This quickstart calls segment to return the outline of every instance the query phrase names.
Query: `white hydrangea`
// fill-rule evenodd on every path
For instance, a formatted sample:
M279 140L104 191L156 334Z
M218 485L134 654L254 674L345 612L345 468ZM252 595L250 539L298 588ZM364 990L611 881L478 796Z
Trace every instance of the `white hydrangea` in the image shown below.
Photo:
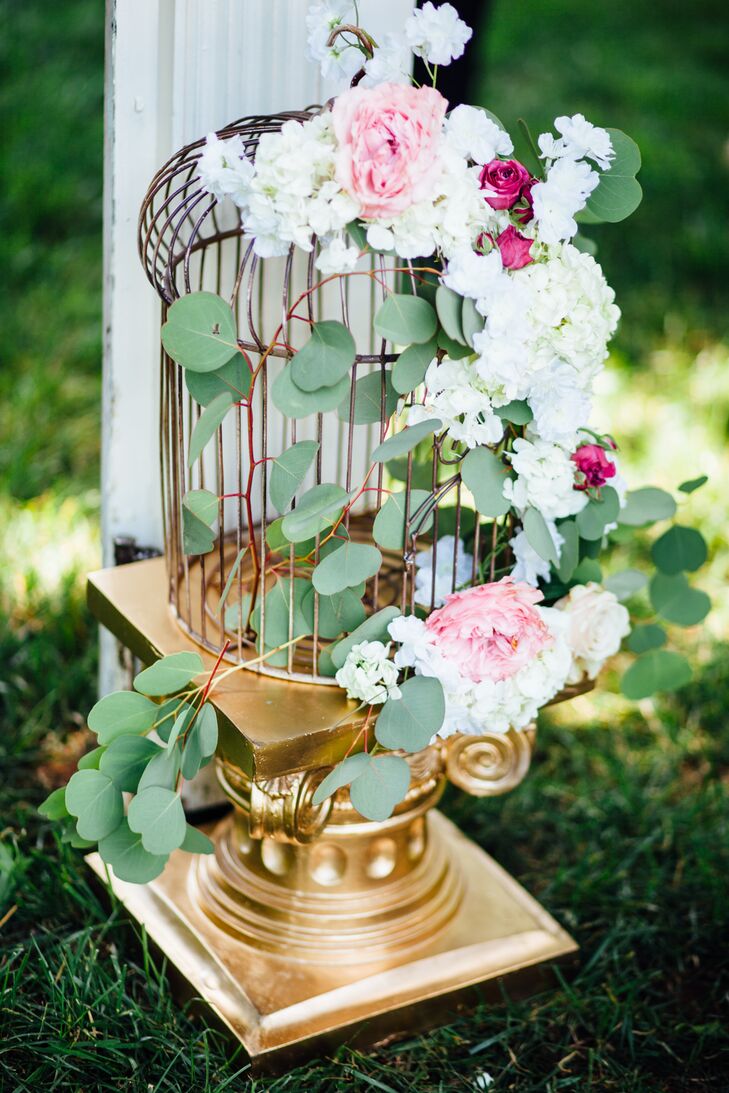
M397 666L389 657L391 645L378 641L364 641L353 646L348 654L342 667L337 672L335 678L339 686L346 690L348 697L369 704L380 704L390 699L401 699L401 693L397 684L399 672Z
M536 587L540 579L547 581L550 575L550 563L539 555L530 544L522 528L510 539L509 544L514 554L515 562L510 575L516 581L523 581ZM546 525L559 556L564 540L553 520L547 520Z
M611 592L594 582L583 585L576 585L555 606L567 619L567 635L573 659L568 681L575 683L587 676L590 680L596 677L606 661L618 651L622 640L631 630L628 611Z
M463 540L452 535L444 535L437 542L435 572L435 584L433 584L433 547L417 552L415 560L416 569L414 598L416 603L426 607L432 606L437 607L442 606L446 597L454 590L453 573L455 560L455 590L471 581L473 573L473 555L467 552Z
M459 155L479 165L487 164L498 156L509 156L513 151L513 143L509 135L494 122L483 110L461 103L453 109L447 117L444 129L447 141Z
M469 448L497 443L503 435L503 422L494 412L490 398L473 362L466 358L456 361L446 358L439 364L436 359L429 365L425 378L426 392L422 404L415 404L409 409L408 423L412 425L435 418L439 419L453 440L464 442Z
M571 117L561 116L556 119L554 124L561 137L556 139L551 133L542 133L538 139L539 147L543 158L551 160L567 157L575 160L582 159L591 159L603 170L607 169L615 155L609 133L604 128L596 127L581 114L576 114Z
M586 492L575 489L575 464L571 461L569 453L559 446L536 438L532 440L517 438L514 442L512 452L506 454L517 474L517 479L506 479L503 493L521 513L528 507L536 508L548 520L574 515L584 507L588 500Z
M382 44L375 49L372 57L367 60L364 66L366 75L361 82L361 86L375 86L381 83L409 84L412 59L412 52L407 42L398 36L390 33L384 37Z
M459 17L455 8L449 3L442 4L437 8L428 0L421 8L415 10L405 23L406 37L414 53L433 65L447 65L462 55L466 44L472 36L472 29Z
M506 277L499 251L495 248L487 254L479 254L469 246L456 250L448 262L442 277L443 283L455 292L464 297L473 299L484 298L494 284Z
M395 655L395 664L401 667L413 667L416 674L438 678L444 689L446 710L444 723L437 735L443 738L457 732L478 735L486 732L506 733L510 728L523 729L534 719L540 709L563 687L570 669L572 657L565 635L564 618L555 609L538 608L554 639L528 664L512 676L500 681L487 680L477 683L460 675L457 665L443 657L423 621L414 616L399 616L388 626L390 636L401 645Z
M254 166L245 154L245 148L241 137L237 135L226 140L222 140L213 132L207 136L205 145L198 162L200 182L203 188L219 201L229 196L238 206L246 200L254 173Z
M327 45L331 32L343 23L356 23L356 5L350 0L323 0L310 6L306 14L307 37L307 55L309 59L318 63L324 79L339 91L347 87L358 70L363 67L364 57L359 48L348 43L341 37L337 38L332 46Z
M326 245L322 247L315 263L316 268L325 276L350 271L355 268L359 255L359 249L355 246L347 246L343 236L337 236Z
M571 239L579 229L574 215L584 208L589 196L599 183L599 175L586 162L565 157L556 160L547 171L546 179L535 184L531 192L533 205L534 223L541 241L549 244Z
M538 435L541 439L559 444L569 449L574 448L580 426L588 424L592 406L591 396L576 383L575 370L565 362L555 358L553 362L537 371L530 381L528 402L534 416L530 426L530 432Z

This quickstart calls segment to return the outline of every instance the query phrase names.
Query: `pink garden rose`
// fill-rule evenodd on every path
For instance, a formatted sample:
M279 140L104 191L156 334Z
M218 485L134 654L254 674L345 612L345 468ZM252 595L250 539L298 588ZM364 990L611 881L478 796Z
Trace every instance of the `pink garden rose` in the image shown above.
M610 460L604 448L597 444L586 444L577 449L570 457L585 480L576 484L575 489L584 490L590 488L598 488L606 484L607 480L615 476L616 472L615 463Z
M361 215L366 218L398 216L417 202L431 197L435 170L447 102L435 89L384 83L374 88L354 87L336 97L332 111L334 128L338 143L336 177L342 187L361 204Z
M514 270L521 269L533 261L530 252L534 241L522 235L512 224L497 237L496 242L501 255L503 266L507 269Z
M443 607L431 613L424 625L437 644L437 649L445 658L457 664L460 674L476 683L486 680L499 681L513 676L554 640L535 605L543 598L540 591L522 582L515 582L508 576L497 582L474 587L448 595Z
M518 202L524 189L531 182L531 177L528 171L522 164L515 160L494 159L483 167L480 176L480 185L487 203L496 210L510 209Z

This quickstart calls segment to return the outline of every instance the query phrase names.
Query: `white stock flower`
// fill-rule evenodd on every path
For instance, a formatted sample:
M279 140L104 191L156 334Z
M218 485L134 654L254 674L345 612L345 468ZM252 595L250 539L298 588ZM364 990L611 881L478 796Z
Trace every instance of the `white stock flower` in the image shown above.
M574 447L579 428L588 424L592 405L591 397L576 382L575 370L567 363L556 358L552 362L536 372L530 382L528 402L534 416L530 426L530 434L537 434L541 439L570 448Z
M536 587L540 579L547 581L550 575L550 563L539 555L530 544L524 531L520 530L508 542L514 554L515 562L510 575L515 581L523 581ZM547 520L546 525L559 556L564 541L553 520Z
M410 83L410 77L412 53L407 41L389 32L384 38L383 43L374 50L373 57L369 58L364 65L366 74L361 82L361 86L375 86L382 83Z
M221 202L227 195L239 206L247 199L254 172L254 166L246 156L242 139L238 135L223 141L213 132L207 136L205 146L200 156L198 164L201 186Z
M567 595L554 606L568 618L567 635L573 659L568 682L579 682L585 674L590 680L595 678L608 658L618 652L622 640L630 631L629 613L611 592L594 582L574 586Z
M431 596L433 607L440 607L445 601L445 597L454 590L453 573L455 559L455 591L472 579L473 569L473 555L466 552L463 540L459 538L457 543L454 535L444 535L437 542L435 572L435 582L433 586L433 547L418 552L415 559L416 571L414 600L421 606L431 607Z
M389 659L390 643L386 645L380 641L365 641L353 646L346 658L343 666L337 672L335 678L340 687L346 690L349 698L359 700L368 704L380 704L389 699L401 699L401 693L397 684L398 676L398 669L395 663Z
M576 234L578 229L574 215L584 208L588 198L599 182L599 176L586 162L561 157L555 161L548 170L546 180L535 183L531 192L535 225L539 240L548 244L568 240Z
M559 446L539 439L529 440L519 437L514 441L512 453L506 453L517 475L517 479L506 479L504 486L504 494L521 513L528 507L537 508L548 521L575 514L583 508L588 500L586 493L575 489L575 464L571 461L569 453Z
M436 359L429 365L425 379L426 391L423 403L410 406L408 420L411 425L434 418L440 419L453 440L464 442L469 448L497 443L503 435L503 421L494 413L491 401L479 376L474 363L466 359L455 361L446 358L439 364Z
M509 135L494 122L483 110L461 103L451 111L446 120L444 130L447 140L457 153L479 165L484 165L498 156L509 156L513 151L513 144Z
M316 268L325 276L352 270L356 265L359 255L359 249L355 246L347 246L343 238L339 236L334 238L328 245L322 247L315 263Z
M539 136L538 141L542 157L551 160L566 157L574 160L591 159L603 170L607 169L615 155L609 133L605 129L593 125L581 114L576 114L571 117L561 116L556 119L554 124L557 131L562 135L557 139L550 133L544 133Z
M423 58L431 65L447 65L462 55L466 44L472 36L472 29L459 17L455 8L449 3L442 4L437 8L428 0L421 8L415 10L405 23L405 33L411 48L416 55Z

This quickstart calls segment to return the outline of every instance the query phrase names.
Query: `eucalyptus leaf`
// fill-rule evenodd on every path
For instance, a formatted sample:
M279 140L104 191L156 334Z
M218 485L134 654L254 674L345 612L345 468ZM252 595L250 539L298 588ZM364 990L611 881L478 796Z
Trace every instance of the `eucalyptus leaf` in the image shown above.
M533 420L533 413L528 403L523 400L514 400L502 406L494 407L494 413L502 419L518 426L525 426Z
M559 555L559 562L556 568L557 575L561 581L566 582L570 581L578 564L579 556L579 534L574 518L561 522L557 529L563 540Z
M209 703L205 703L191 728L185 742L181 763L181 771L184 778L189 780L195 777L199 771L213 756L217 747L218 735L217 717L214 707Z
M676 511L676 503L672 496L664 490L654 487L645 487L637 490L628 492L625 504L619 512L618 523L622 525L633 526L644 526L665 519L672 518Z
M187 651L170 654L163 657L135 677L134 684L135 690L145 695L157 697L175 694L188 685L195 677L203 672L204 666L201 657L196 652Z
M215 535L211 528L207 525L190 510L185 507L183 502L182 512L183 550L186 555L199 555L206 554L213 550L215 543Z
M159 753L151 758L140 778L137 789L138 794L149 787L160 787L172 790L175 789L181 765L181 751L179 745L171 751L160 749Z
M628 637L626 644L631 651L637 654L643 653L663 646L667 640L666 630L658 624L646 624L634 628Z
M709 596L702 591L691 587L683 574L669 575L659 572L651 580L649 590L651 603L657 613L670 622L683 626L692 626L702 621L709 612L711 604Z
M627 670L621 679L621 690L626 697L634 701L649 697L655 693L673 691L683 686L690 681L692 674L690 665L684 656L675 652L660 649L647 652L636 660Z
M281 526L282 533L289 541L298 543L313 537L329 528L335 523L349 499L347 491L337 484L322 483L311 488L300 499L295 509L284 517Z
M204 407L208 406L212 400L222 393L227 392L231 394L234 402L239 402L246 398L250 390L251 382L251 372L244 357L239 352L220 368L213 372L194 372L190 370L185 370L185 382L189 393L198 404Z
M372 545L355 542L345 542L335 551L320 561L313 571L312 580L315 590L324 595L333 595L370 579L379 569L382 563L382 556L379 550Z
M356 382L355 386L353 424L372 424L388 420L397 408L398 394L392 385L391 372L385 369L385 372L373 372L359 378ZM341 421L349 422L352 408L350 394L348 393L337 408L337 414ZM383 407L383 375L384 377L384 410Z
M185 852L197 854L210 854L215 852L215 845L210 838L201 831L189 824L186 829L185 837L179 849Z
M135 792L142 774L151 758L160 751L159 745L145 737L128 735L117 738L105 751L100 760L99 767L101 772L111 778L120 790L127 792Z
M107 748L102 746L93 749L87 753L78 761L77 766L78 770L85 769L99 769L100 761ZM128 736L127 739L134 739L135 737ZM122 739L125 737L119 737L116 739Z
M210 372L218 370L238 352L235 317L231 308L220 296L209 292L195 292L181 297L171 306L161 332L162 343L168 355L186 369L197 372Z
M388 624L401 614L399 607L391 606L382 609L369 616L364 622L347 636L339 641L328 650L335 669L341 668L354 645L366 641L388 641Z
M523 518L523 528L529 543L539 556L556 566L560 563L556 547L545 518L539 510L530 507L525 510Z
M503 515L509 511L512 503L504 496L503 487L507 479L507 472L501 460L496 454L486 447L477 447L470 450L461 464L461 474L463 482L472 494L478 511L484 516L495 517Z
M464 337L468 345L473 348L473 340L475 335L483 331L485 322L484 316L479 313L476 307L474 299L469 298L463 298L461 321Z
M425 300L412 295L390 293L378 310L374 319L374 329L380 336L396 345L422 344L431 340L435 336L437 325L437 316L432 306Z
M408 394L423 383L427 369L436 356L437 344L436 339L434 338L424 343L411 345L401 353L395 362L392 372L392 386L399 394Z
M327 320L313 324L310 339L293 357L289 366L291 370L291 379L300 390L311 393L323 387L332 387L347 376L356 356L356 346L353 336L345 325L337 321Z
M350 389L350 380L347 375L337 383L328 387L321 387L312 392L305 392L296 385L291 374L291 367L289 364L276 378L272 386L271 394L274 405L284 416L295 419L326 412L336 409L347 395Z
M424 676L413 676L400 685L400 699L388 698L378 716L375 727L376 740L385 748L410 752L417 752L428 746L432 738L442 726L445 715L445 701L443 687L438 679Z
M581 538L588 540L598 540L602 539L606 526L615 522L620 510L620 501L617 493L612 487L604 486L601 491L600 497L590 497L586 506L577 513L575 520Z
M704 485L708 480L708 475L701 475L699 477L682 482L678 487L680 491L686 494L690 494Z
M153 785L141 791L130 802L127 815L128 824L131 831L141 835L143 848L152 854L162 855L170 853L181 845L186 835L186 820L179 792Z
M202 412L193 429L190 439L188 458L188 465L192 467L216 432L233 404L233 396L227 392L223 392L214 398Z
M65 797L66 787L60 787L51 792L38 808L39 814L50 820L54 821L62 819L70 815L65 804Z
M583 557L572 575L572 581L575 583L584 584L592 582L600 583L602 579L602 570L600 565L595 559L588 557Z
M120 880L138 884L147 883L161 874L168 860L168 854L156 855L149 852L143 848L141 835L130 830L127 819L123 819L119 826L110 835L99 841L99 853L103 861L112 868L115 876Z
M204 523L209 526L216 519L219 509L219 500L216 494L206 489L188 490L184 495L182 501L183 510L188 510Z
M467 345L462 326L462 297L445 285L441 284L437 287L435 299L437 315L443 329L450 339Z
M598 185L588 198L584 214L578 218L590 223L601 222L616 223L628 217L638 206L642 198L642 190L635 177L641 166L640 150L635 142L619 129L608 129L615 155L608 169L600 172L600 180Z
M303 637L313 633L313 603L310 596L311 582L305 578L295 577L292 582L290 578L281 578L267 591L264 602L265 645L269 650L283 644L293 638ZM257 633L261 632L261 610L257 607L252 616L252 624Z
M384 549L401 550L405 547L406 504L408 491L392 492L375 517L372 530L373 539ZM435 502L430 491L411 489L409 496L408 519L408 537L424 534L432 527Z
M652 559L657 568L666 574L673 575L685 571L693 572L701 567L707 559L707 547L705 539L698 530L680 525L675 525L670 528L654 542L651 552Z
M94 705L88 716L87 722L89 727L97 736L100 744L109 744L118 737L128 733L139 734L147 731L152 728L158 715L158 706L136 691L118 691L105 696Z
M604 587L615 595L619 601L624 601L643 589L648 582L647 575L631 567L608 576L604 583Z
M410 784L410 769L405 759L394 755L368 756L368 763L350 784L350 799L354 808L367 819L380 822L386 820L406 795Z
M379 444L372 453L371 458L373 462L386 462L391 459L406 454L417 446L419 442L433 433L438 432L442 426L442 422L438 419L433 418L408 426Z
M123 817L123 802L122 793L109 776L97 770L81 770L75 772L70 779L66 788L65 803L67 811L77 818L77 832L83 839L98 840L111 833L120 823Z
M454 361L463 359L473 355L473 351L471 347L462 342L450 338L442 328L439 328L437 336L437 344L438 348L444 350L447 358Z
M319 595L318 600L318 633L320 637L326 640L334 639L344 632L349 632L357 628L366 618L365 608L361 601L361 594L358 588L346 588L333 595ZM314 595L313 585L310 594Z
M304 440L297 443L273 459L270 480L270 492L271 500L276 509L282 513L287 509L301 485L319 449L318 441Z
M317 787L312 798L312 803L317 806L344 786L350 784L367 766L369 762L369 756L364 753L356 753L345 758L333 768Z

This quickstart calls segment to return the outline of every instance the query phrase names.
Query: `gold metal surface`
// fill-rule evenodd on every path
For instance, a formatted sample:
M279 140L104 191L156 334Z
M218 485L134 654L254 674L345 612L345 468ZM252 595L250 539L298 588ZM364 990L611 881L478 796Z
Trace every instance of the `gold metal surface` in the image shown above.
M574 942L527 892L437 811L427 817L431 840L461 877L462 899L450 920L418 949L387 954L377 950L368 962L365 952L342 949L339 960L301 961L244 942L218 926L200 907L197 892L199 865L192 856L176 851L162 876L144 887L113 880L114 892L196 992L258 1061L269 1062L274 1054L294 1047L305 1053L307 1040L319 1045L333 1033L339 1040L366 1021L366 1038L372 1043L385 1032L422 1031L424 1017L446 1021L465 990L481 983L486 997L501 978L518 983L518 974L545 961L555 961L577 950ZM103 880L106 870L96 854L88 862Z

